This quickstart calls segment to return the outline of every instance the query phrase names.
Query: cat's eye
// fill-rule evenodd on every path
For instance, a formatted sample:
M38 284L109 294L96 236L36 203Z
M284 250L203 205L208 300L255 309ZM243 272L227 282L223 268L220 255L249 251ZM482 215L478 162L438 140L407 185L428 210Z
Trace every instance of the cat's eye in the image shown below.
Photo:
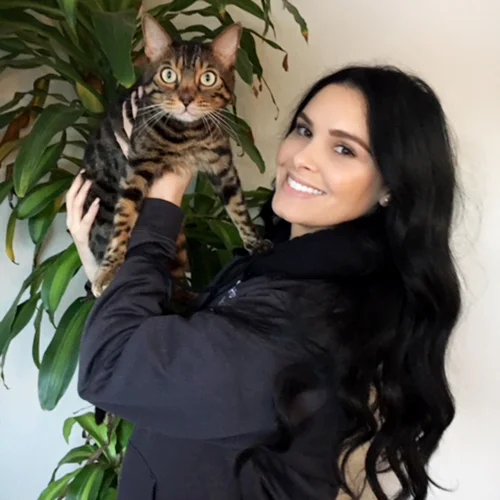
M206 71L201 77L201 84L206 87L210 87L214 85L216 83L217 79L217 75L212 71Z
M177 73L171 68L165 68L161 73L161 77L164 82L168 84L175 84L178 78Z

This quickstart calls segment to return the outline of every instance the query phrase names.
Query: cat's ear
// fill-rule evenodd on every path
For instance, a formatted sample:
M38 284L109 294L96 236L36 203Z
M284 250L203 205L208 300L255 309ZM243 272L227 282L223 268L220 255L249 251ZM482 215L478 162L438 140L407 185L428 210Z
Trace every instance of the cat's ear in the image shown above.
M142 19L142 27L144 38L144 48L146 57L152 62L155 62L164 57L171 46L173 42L171 37L154 17L148 14L145 14Z
M237 23L230 26L224 31L212 42L211 47L214 56L227 68L232 68L235 64L242 34L242 28L241 24Z

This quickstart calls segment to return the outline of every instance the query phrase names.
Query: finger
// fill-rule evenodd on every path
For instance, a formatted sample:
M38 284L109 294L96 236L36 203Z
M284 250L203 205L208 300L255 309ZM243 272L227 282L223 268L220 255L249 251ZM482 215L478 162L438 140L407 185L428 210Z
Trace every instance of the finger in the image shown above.
M132 115L134 119L136 118L138 107L137 100L138 102L137 93L135 90L132 95L131 101Z
M81 221L81 236L85 236L88 241L88 235L99 210L100 199L96 198L90 206L87 212L84 216Z
M77 225L78 226L81 221L83 214L83 207L88 195L92 182L88 179L83 185L75 197L73 203L72 210L72 214L73 226Z
M125 101L122 107L122 110L123 128L128 138L130 138L132 133L132 128L133 126L131 121L129 120L126 109L126 103Z
M129 145L128 141L123 138L122 136L115 132L115 134L114 132L115 138L119 145L125 157L128 158L129 149Z
M74 198L80 189L83 183L83 174L85 170L81 170L78 174L73 181L72 184L66 194L65 200L66 204L67 212L67 226L69 227L72 221L72 210Z

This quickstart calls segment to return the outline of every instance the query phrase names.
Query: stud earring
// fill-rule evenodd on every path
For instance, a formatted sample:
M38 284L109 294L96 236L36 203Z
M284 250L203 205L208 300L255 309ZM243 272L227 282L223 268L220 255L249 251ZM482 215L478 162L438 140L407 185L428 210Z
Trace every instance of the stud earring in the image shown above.
M386 207L389 205L391 198L390 192L380 199L379 203L382 207Z

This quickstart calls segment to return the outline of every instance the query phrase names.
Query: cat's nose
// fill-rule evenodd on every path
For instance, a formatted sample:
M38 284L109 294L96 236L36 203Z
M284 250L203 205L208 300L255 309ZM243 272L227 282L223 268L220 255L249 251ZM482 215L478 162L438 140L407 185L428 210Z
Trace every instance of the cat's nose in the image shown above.
M194 101L194 99L192 96L188 95L180 95L179 98L182 103L186 106L186 108L188 107L190 103Z

